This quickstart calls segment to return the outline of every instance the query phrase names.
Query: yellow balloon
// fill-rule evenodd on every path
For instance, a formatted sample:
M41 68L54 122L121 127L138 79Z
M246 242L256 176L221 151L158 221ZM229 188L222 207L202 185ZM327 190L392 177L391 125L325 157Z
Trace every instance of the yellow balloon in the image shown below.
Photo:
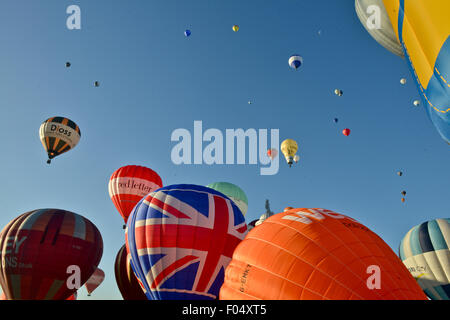
M287 139L283 141L281 145L281 150L285 157L288 164L291 166L294 160L294 157L298 149L298 147L297 142L291 139Z
M237 25L235 25L231 28L233 28L233 31L237 32L239 30L239 26Z

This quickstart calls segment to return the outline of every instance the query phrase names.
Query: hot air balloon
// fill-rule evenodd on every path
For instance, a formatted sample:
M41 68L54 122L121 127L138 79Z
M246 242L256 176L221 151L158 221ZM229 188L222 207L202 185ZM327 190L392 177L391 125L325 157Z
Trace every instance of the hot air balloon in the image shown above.
M278 154L278 151L276 149L272 148L270 149L268 149L267 153L268 157L272 160L276 158Z
M100 85L99 81L95 81L94 84L95 87L99 87Z
M70 62L66 62L66 64L65 64L68 69L71 65L71 63Z
M404 78L403 77L400 81L400 82L402 85L406 84L406 79Z
M132 269L131 262L131 256L127 252L125 243L119 250L116 257L115 262L115 276L117 285L119 289L124 300L148 300L136 277Z
M404 196L406 196L406 191L402 191L401 194Z
M115 171L110 178L108 188L110 197L114 204L126 223L130 213L138 202L149 193L163 186L161 178L156 172L149 168L143 166L129 165L120 168Z
M248 200L246 195L244 191L238 186L231 183L225 182L216 182L211 184L207 185L207 187L223 193L233 201L241 211L244 216L247 212L248 208Z
M70 119L62 117L52 117L42 123L39 130L39 135L43 146L48 154L48 159L47 163L50 164L53 158L74 148L79 142L81 135L78 125Z
M188 37L191 35L191 31L187 29L188 30L185 30L184 34L187 38Z
M402 171L398 171L397 174L398 176L402 176L403 174L403 172Z
M296 70L301 66L303 62L303 58L301 56L297 55L292 55L289 59L289 61L288 62L290 67Z
M338 118L334 118L334 122L337 123L338 123Z
M256 219L252 221L247 225L248 231L252 230L256 225L256 224L259 220L260 219Z
M274 300L387 300L395 299L406 300L412 299L425 300L425 295L393 251L380 237L352 218L324 209L298 208L274 215L252 230L234 251L232 260L226 269L224 283L221 288L219 298L223 300L246 300L251 299Z
M233 29L234 32L237 32L239 30L239 26L237 25L233 25L232 29Z
M294 158L295 155L298 149L298 147L297 142L291 139L287 139L283 141L281 145L281 150L284 155L286 160L290 167L292 165Z
M348 136L349 136L349 135L351 131L351 130L347 128L342 131L343 135Z
M104 271L99 268L97 268L91 276L86 282L85 285L88 295L89 297L93 291L104 281L105 275Z
M79 214L59 209L40 209L24 213L10 222L3 230L0 237L1 258L2 264L0 268L0 283L8 300L64 300L71 296L82 285L86 282L96 269L100 261L103 250L103 241L100 233L93 223Z
M417 107L418 106L420 105L420 101L418 100L414 100L413 105Z
M343 95L343 91L339 89L335 89L334 92L336 95L341 96Z
M404 203L406 199L405 198L401 198L401 201Z
M444 218L427 221L410 229L402 240L399 247L399 255L404 264L428 297L433 300L450 300L450 252L449 248L450 240L450 218Z
M448 38L450 31L450 19L448 19L448 1L396 1L368 0L356 0L355 4L356 10L361 21L366 28L367 20L364 15L359 15L371 4L376 4L381 10L381 20L387 22L377 27L367 31L372 35L377 33L383 35L376 39L392 52L407 57L405 60L416 84L425 109L428 116L443 139L450 145L450 86L448 85L450 77L450 66L448 62L450 57L450 42ZM387 19L391 21L390 25L394 27L392 32Z
M147 298L151 300L179 300L216 299L223 281L224 271L230 260L234 249L245 236L247 232L247 226L244 217L238 207L225 195L215 190L203 186L182 184L167 186L149 194L137 204L128 220L126 235L127 250L131 255L133 270L145 289Z
M295 155L294 158L295 163L299 163L298 162L300 158L300 156L299 155Z

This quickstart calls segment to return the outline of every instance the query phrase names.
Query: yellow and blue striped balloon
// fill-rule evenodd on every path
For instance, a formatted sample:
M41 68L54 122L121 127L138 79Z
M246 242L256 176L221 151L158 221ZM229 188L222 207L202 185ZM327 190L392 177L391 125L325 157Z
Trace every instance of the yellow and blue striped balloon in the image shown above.
M402 240L399 249L399 254L400 258L426 294L431 300L450 300L450 252L449 248L450 242L450 218L443 219L437 219L425 222L412 228L405 236Z

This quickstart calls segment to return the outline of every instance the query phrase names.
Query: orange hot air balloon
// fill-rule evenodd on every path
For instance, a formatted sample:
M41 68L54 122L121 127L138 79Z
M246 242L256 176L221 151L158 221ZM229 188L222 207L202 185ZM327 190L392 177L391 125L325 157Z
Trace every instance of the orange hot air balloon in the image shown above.
M85 283L94 272L101 259L103 251L103 243L101 235L96 226L90 221L82 216L72 212L56 209L40 209L25 213L11 221L0 233L0 258L2 262L0 266L0 284L8 300L65 300L77 290L77 286Z
M104 271L99 268L97 268L85 284L86 289L88 293L88 296L90 296L93 291L102 283L105 277L105 275Z
M163 185L160 176L153 170L143 166L129 165L120 168L113 173L109 182L109 194L114 204L126 223L129 216L135 205L145 196L151 192L162 187Z
M347 128L342 131L343 135L348 136L349 136L349 135L351 131L351 130Z
M417 283L393 251L380 237L352 218L324 209L312 209L298 208L274 215L248 233L246 237L235 249L232 259L225 272L225 279L218 297L223 300L244 300L251 299L274 300L384 300L401 299L426 300L426 297Z
M131 256L127 254L126 245L124 244L120 249L117 254L115 262L115 274L117 285L119 289L124 300L148 300L136 277L132 269L130 264Z

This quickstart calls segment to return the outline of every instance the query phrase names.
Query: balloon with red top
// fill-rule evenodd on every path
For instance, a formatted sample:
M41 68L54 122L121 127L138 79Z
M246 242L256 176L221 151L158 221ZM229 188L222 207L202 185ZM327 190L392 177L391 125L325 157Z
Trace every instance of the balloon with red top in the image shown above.
M109 182L109 194L112 201L126 224L128 217L135 206L142 198L151 192L155 191L163 186L161 178L156 172L149 168L143 166L129 165L120 168L113 173Z

